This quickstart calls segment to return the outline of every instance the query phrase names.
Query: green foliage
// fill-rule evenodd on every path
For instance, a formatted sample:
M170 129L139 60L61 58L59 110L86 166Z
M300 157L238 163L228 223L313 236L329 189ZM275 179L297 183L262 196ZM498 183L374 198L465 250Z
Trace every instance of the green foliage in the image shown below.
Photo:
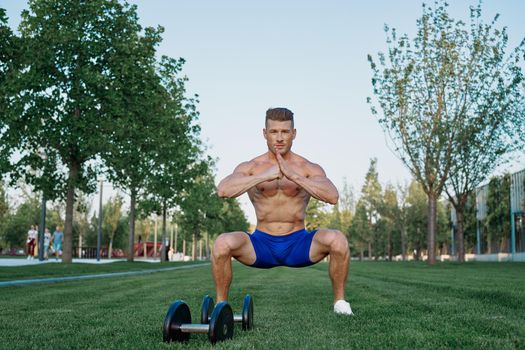
M120 115L123 97L114 86L120 72L130 67L129 53L142 29L138 23L136 7L114 0L72 1L30 0L29 9L22 12L22 20L19 28L23 47L20 57L20 67L6 83L13 103L8 114L7 122L10 130L17 130L21 133L16 137L16 147L20 154L19 158L14 159L17 171L11 174L13 179L22 178L37 190L43 190L49 199L66 198L64 249L64 262L71 262L72 253L74 200L76 189L88 193L94 190L99 156L109 148L109 138L122 125L114 122L114 118Z
M226 198L222 199L223 204L219 216L221 224L221 231L223 232L242 231L247 232L249 229L249 223L246 218L244 213L241 208L237 199L233 198Z
M428 215L427 206L427 199L421 185L417 181L412 181L409 186L406 202L407 202L407 227L408 249L409 252L415 252L415 257L419 260L422 249L424 249L424 233L427 226Z
M213 178L210 174L196 178L191 181L189 187L185 193L180 206L180 211L177 222L180 224L180 236L190 240L194 234L196 239L200 239L203 232L207 232L213 236L224 231L223 224L220 217L223 209L223 201L217 196ZM234 229L239 230L240 228Z
M378 178L377 167L377 159L370 159L370 165L365 177L365 181L361 190L361 196L360 200L366 211L370 230L364 232L367 236L361 235L362 239L368 244L369 250L368 252L369 256L373 255L375 247L371 243L376 243L381 240L382 233L381 228L377 226L380 216L380 210L382 203L382 188Z
M508 39L505 29L494 28L498 15L488 26L481 22L481 4L471 10L469 28L464 22L451 18L447 10L448 4L444 1L436 1L434 8L423 4L423 14L417 22L418 31L414 39L410 40L407 35L398 36L396 30L385 26L389 48L387 55L380 53L378 57L379 64L369 55L369 61L374 75L372 82L377 101L383 113L379 117L379 122L392 141L396 152L429 197L429 205L432 211L428 228L429 264L434 262L434 245L436 234L436 202L446 184L450 199L460 214L464 209L468 195L501 161L503 154L518 147L512 136L517 136L517 131L525 124L522 87L523 75L520 67L525 45L525 40L508 57L505 53ZM372 114L379 115L377 107L372 105ZM461 247L463 232L460 224Z
M27 237L27 233L31 225L38 225L40 218L40 201L38 197L30 194L24 193L24 200L11 215L7 216L7 220L3 226L3 239L9 247L25 247Z
M504 252L508 252L509 248L508 241L511 227L509 218L510 214L510 181L511 179L509 174L505 174L504 176L490 178L487 201L487 216L485 220L488 253Z
M4 185L0 180L0 247L5 246L6 243L4 235L5 233L5 229L6 223L9 217L9 207L7 195Z
M351 248L358 251L361 257L363 254L365 249L364 244L367 241L371 235L371 227L369 221L366 205L362 200L358 200L356 207L356 211L349 229L350 240L349 241Z
M11 169L9 161L16 147L16 142L18 130L10 128L8 121L12 101L9 97L12 93L11 88L8 83L11 75L18 69L18 61L20 45L20 40L12 31L8 24L8 20L5 9L0 8L0 116L2 116L0 119L0 181Z
M383 243L385 256L386 254L391 261L394 254L394 243L395 237L399 237L400 228L398 219L400 215L400 209L398 203L397 193L395 187L390 184L386 186L383 194L383 198L379 209L381 217L380 218L380 223L382 227L378 230L382 234L377 237L380 241L375 243L379 246L382 241Z
M308 231L315 230L325 226L326 221L326 217L325 206L324 202L318 200L314 198L311 198L306 209L305 226Z
M123 198L118 195L113 198L110 198L103 206L102 229L102 233L103 241L107 244L115 244L112 242L117 241L127 233L127 229L125 226L125 220L122 214Z

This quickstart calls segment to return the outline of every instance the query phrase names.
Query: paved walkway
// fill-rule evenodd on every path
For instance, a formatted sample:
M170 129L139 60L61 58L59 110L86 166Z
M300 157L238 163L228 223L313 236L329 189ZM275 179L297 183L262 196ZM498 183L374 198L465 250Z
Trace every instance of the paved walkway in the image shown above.
M199 263L197 264L169 267L157 269L110 273L97 274L85 275L71 276L47 278L15 280L0 282L0 287L30 285L48 283L55 283L69 281L82 280L100 278L108 278L128 276L148 274L167 271L187 269L196 268L210 265L210 263Z
M63 261L60 259L56 260L52 258L48 260L40 261L38 259L30 260L19 258L0 258L0 267L9 266L18 266L37 265L51 263L60 263ZM126 259L101 259L99 262L95 259L73 259L73 263L77 263L100 264L104 264L111 263L119 261L126 261ZM156 261L151 260L151 262L158 262L158 260ZM144 259L140 261L145 261Z
M49 260L39 261L38 259L28 260L25 258L0 258L0 267L11 266L19 266L36 265L50 263L60 263L63 261L60 259L50 258ZM98 261L95 259L82 259L74 258L73 263L99 264L104 264L122 261L128 261L124 258L118 259L102 259ZM160 259L152 259L138 258L134 258L134 261L137 262L160 263Z

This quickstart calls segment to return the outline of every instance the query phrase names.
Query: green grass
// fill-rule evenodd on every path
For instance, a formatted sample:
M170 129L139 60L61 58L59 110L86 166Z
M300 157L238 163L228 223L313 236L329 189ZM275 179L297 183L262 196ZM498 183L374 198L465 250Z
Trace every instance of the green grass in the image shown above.
M105 264L94 264L82 263L67 265L60 263L52 263L14 267L0 267L0 281L23 279L44 278L81 275L90 274L97 274L130 271L136 271L154 269L158 269L183 265L188 265L188 263L176 262L172 262L164 264L144 262L135 262L131 263L125 262L116 262Z
M298 269L278 268L267 270L251 269L236 263L230 297L234 311L239 312L243 295L249 292L254 296L255 310L254 314L255 328L250 332L243 332L236 326L234 340L217 344L216 349L368 349L403 348L506 349L525 348L525 263L472 263L461 265L446 263L430 267L422 263L355 263L351 267L347 294L356 315L348 317L333 314L330 283L327 274L327 265L322 263L309 268ZM203 295L214 292L210 269L206 266L193 269L164 272L148 275L18 287L0 288L0 347L17 348L86 348L181 349L210 348L206 335L193 335L187 345L163 343L161 327L166 310L173 300L180 298L188 303L196 320ZM39 269L54 269L55 265L42 265ZM94 270L108 267L96 264ZM130 267L123 264L117 268ZM77 269L78 264L68 268Z

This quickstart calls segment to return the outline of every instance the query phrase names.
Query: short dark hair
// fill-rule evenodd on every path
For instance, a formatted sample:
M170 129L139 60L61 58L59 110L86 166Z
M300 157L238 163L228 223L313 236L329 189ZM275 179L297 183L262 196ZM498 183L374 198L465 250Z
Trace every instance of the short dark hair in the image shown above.
M280 108L271 108L266 111L266 115L265 124L266 125L268 120L281 121L291 121L292 123L292 129L294 126L293 112L286 108L278 107Z

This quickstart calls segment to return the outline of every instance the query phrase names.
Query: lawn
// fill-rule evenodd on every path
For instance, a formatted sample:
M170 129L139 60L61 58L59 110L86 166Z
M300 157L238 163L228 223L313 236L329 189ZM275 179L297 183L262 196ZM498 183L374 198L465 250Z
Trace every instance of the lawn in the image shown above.
M356 315L352 317L335 315L331 310L331 293L326 264L322 263L309 268L298 269L278 268L267 270L251 269L236 263L230 298L234 311L239 312L244 294L249 292L254 296L254 331L244 332L237 325L233 340L217 344L216 349L366 349L403 348L506 349L525 348L525 263L471 263L463 265L445 263L430 267L422 263L356 262L352 265L347 294ZM161 329L166 310L173 300L180 298L188 303L196 320L203 295L214 292L209 265L186 270L177 270L145 275L17 287L0 288L0 347L12 349L43 348L129 348L140 349L195 348L210 349L207 337L201 334L193 335L187 345L163 343ZM87 272L107 272L108 266L96 265ZM39 269L55 269L55 265L42 265ZM45 273L41 270L34 272L40 277ZM121 268L130 268L129 264L121 264ZM25 270L24 277L31 277Z
M101 264L79 263L68 265L60 263L51 263L13 267L0 267L0 281L17 280L41 278L45 278L82 275L132 271L138 271L154 269L161 269L167 267L172 267L186 265L191 263L171 262L167 264L152 263L146 262L135 262L131 263L125 262L113 262L115 263Z

